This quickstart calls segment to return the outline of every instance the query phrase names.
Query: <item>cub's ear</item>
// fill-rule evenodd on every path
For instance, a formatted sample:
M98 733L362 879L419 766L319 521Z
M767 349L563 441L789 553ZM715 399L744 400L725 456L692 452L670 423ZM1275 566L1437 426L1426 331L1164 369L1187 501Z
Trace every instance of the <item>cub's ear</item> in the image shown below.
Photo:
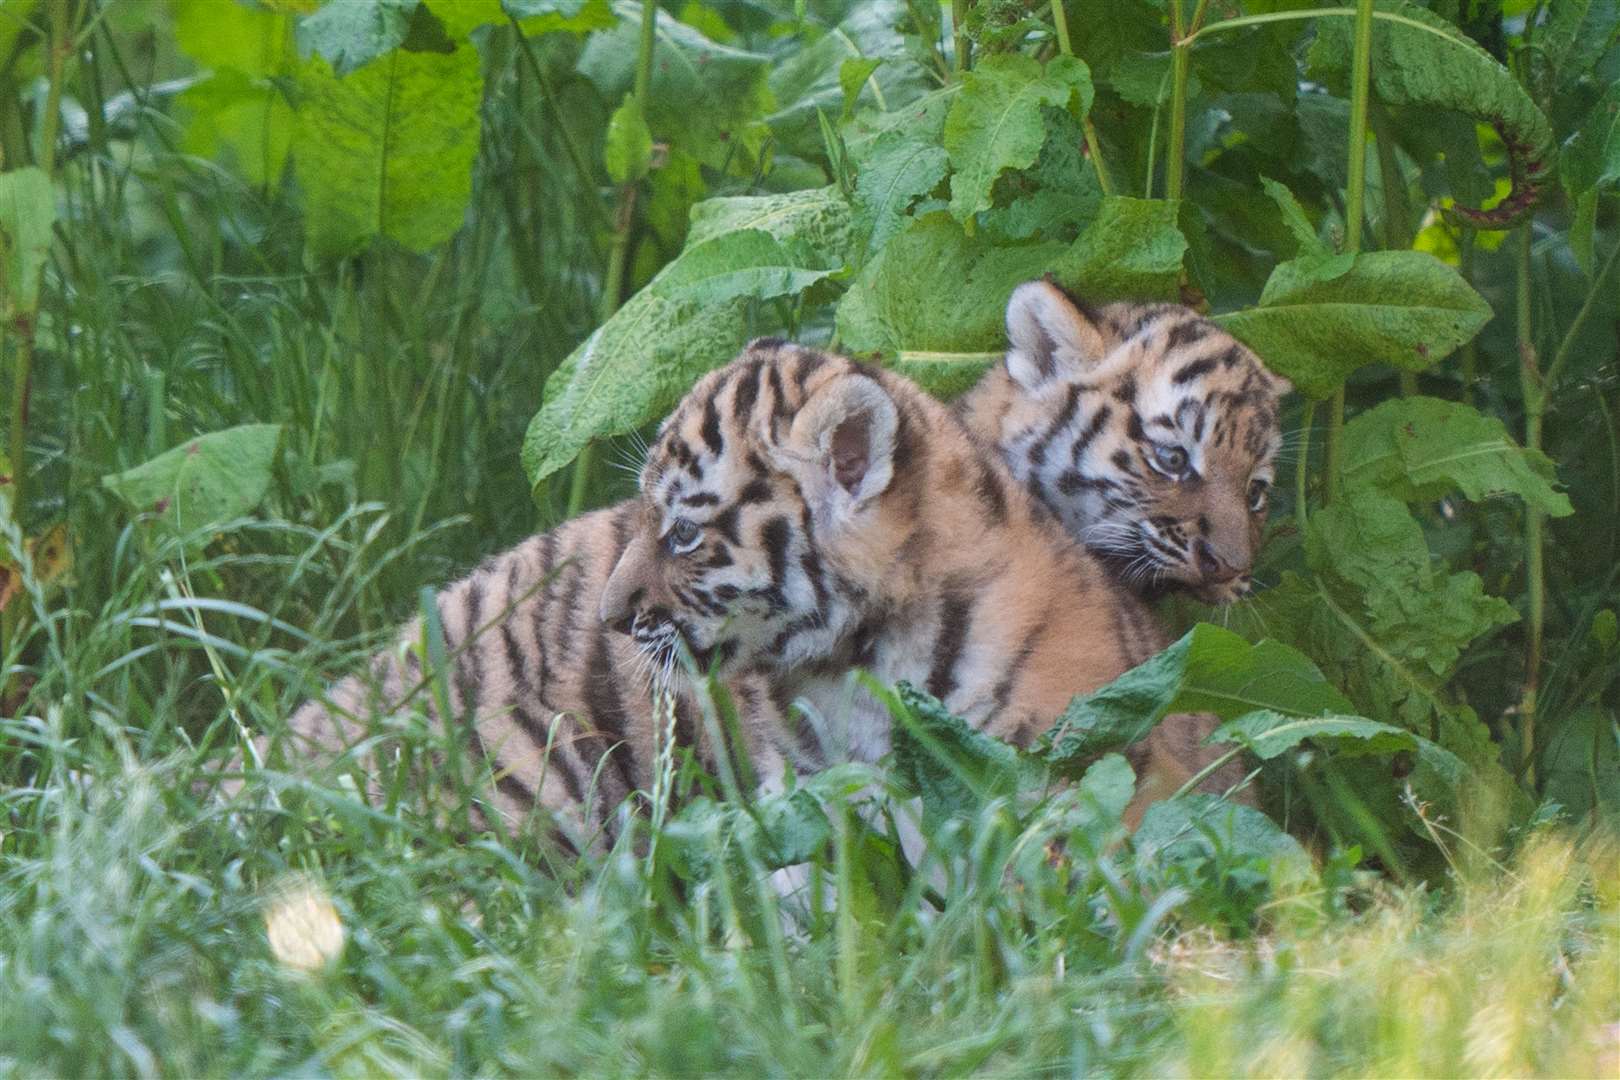
M875 380L861 375L849 375L833 380L818 390L802 405L778 454L784 466L796 476L813 510L823 513L856 510L883 492L891 481L899 418L895 402Z
M1087 365L1102 358L1105 350L1104 336L1092 320L1057 286L1045 279L1020 285L1010 297L1006 315L1009 349L1006 356L1007 369L1014 381L1028 390L1036 390L1056 377L1076 375Z

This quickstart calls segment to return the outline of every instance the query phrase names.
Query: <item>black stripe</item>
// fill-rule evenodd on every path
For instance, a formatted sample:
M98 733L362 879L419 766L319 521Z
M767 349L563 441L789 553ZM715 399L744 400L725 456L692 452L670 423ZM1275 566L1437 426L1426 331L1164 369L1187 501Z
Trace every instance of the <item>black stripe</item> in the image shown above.
M704 406L704 413L701 428L701 434L706 446L716 456L720 455L724 447L724 442L721 431L721 422L715 397L712 393Z
M747 483L737 497L736 503L740 506L758 502L768 501L772 496L772 490L770 485L764 478L756 478Z
M568 754L563 750L569 740L559 731L559 737L552 745L548 758L547 771L559 774L570 798L576 804L583 805L584 795L583 778L575 774L568 761ZM516 703L511 713L513 720L541 753L545 756L550 735L549 725L543 724L521 703Z
M591 651L583 681L584 704L593 730L606 737L580 739L581 745L591 745L596 752L590 764L592 772L597 769L603 756L611 752L612 761L611 768L623 788L615 797L604 800L604 813L636 789L629 758L633 750L627 742L622 745L629 723L618 688L618 675L610 653L606 628L599 626L593 638Z
M1060 492L1070 496L1081 490L1093 490L1104 492L1115 489L1118 485L1110 479L1085 475L1075 470L1069 470L1062 474L1057 481L1057 486Z
M554 645L559 661L566 662L573 653L573 643L577 628L577 618L580 594L583 590L587 576L584 568L576 559L562 573L569 576L570 580L559 598L558 607L562 617L555 626Z
M1073 419L1077 411L1080 397L1080 387L1072 383L1068 388L1064 404L1045 432L1030 449L1028 455L1030 463L1035 466L1041 465L1044 461L1048 445Z
M1000 712L1007 704L1013 687L1021 670L1033 654L1037 640L1044 631L1047 624L1047 613L1043 612L1043 616L1032 625L1011 660L1002 678L995 687L992 712Z
M1229 370L1237 366L1243 360L1243 352L1241 346L1237 345L1232 345L1221 357L1221 363L1224 368Z
M698 507L718 505L721 501L719 496L711 492L699 492L684 497L680 500L683 505L691 507Z
M739 508L733 504L709 519L709 526L719 531L723 537L733 545L740 545L741 541L738 529Z
M981 460L977 462L978 466L978 474L975 486L975 493L983 504L989 516L994 524L1003 524L1007 518L1007 495L1001 478L989 464Z
M1166 350L1170 351L1201 341L1209 332L1211 327L1201 319L1190 319L1172 327L1167 336Z
M1105 404L1096 411L1083 429L1073 448L1071 459L1074 465L1078 466L1082 457L1091 444L1095 440L1111 417L1113 407Z
M824 613L828 607L829 597L824 580L824 572L819 557L813 548L807 547L800 558L800 564L814 591L817 613Z
M811 612L794 619L774 638L767 650L770 655L778 658L793 639L806 631L814 629L821 625L823 620L820 612Z
M778 365L772 363L767 365L767 373L769 385L773 394L772 415L773 420L787 416L790 410Z
M1138 442L1146 440L1145 428L1140 415L1133 407L1129 413L1129 418L1127 424L1127 433L1129 438Z
M1113 465L1128 475L1133 477L1137 475L1130 456L1128 452L1122 449L1115 452L1110 459Z
M763 363L756 361L748 366L738 378L734 392L732 414L739 423L746 425L758 397L760 372Z
M790 525L786 518L778 516L770 519L761 527L760 540L766 551L773 587L779 590L783 585L786 573L787 549L790 538Z
M1124 404L1130 404L1134 401L1137 391L1137 385L1135 373L1127 373L1113 392L1114 398Z
M967 639L973 608L973 601L970 595L960 591L947 592L941 606L939 631L935 641L930 672L927 683L928 692L943 703L957 685L954 670Z
M1180 386L1199 378L1214 370L1217 362L1215 357L1205 357L1186 364L1174 373L1171 380L1173 385Z

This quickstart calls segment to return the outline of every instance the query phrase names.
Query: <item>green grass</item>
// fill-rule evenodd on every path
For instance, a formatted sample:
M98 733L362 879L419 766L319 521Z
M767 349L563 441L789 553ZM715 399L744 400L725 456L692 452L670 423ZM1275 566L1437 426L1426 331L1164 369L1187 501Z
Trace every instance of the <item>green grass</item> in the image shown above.
M1458 869L1437 886L1396 889L1329 852L1320 871L1292 876L1220 850L1189 864L1134 851L1116 824L1065 797L980 804L962 821L927 829L934 865L914 876L881 836L837 828L804 911L784 912L745 831L687 817L581 865L561 864L525 838L457 835L421 806L367 807L348 780L255 770L240 801L221 800L212 786L246 731L275 731L299 701L377 646L428 586L553 520L559 494L529 491L516 452L545 374L589 328L597 303L589 181L569 174L547 107L517 87L489 115L491 147L510 147L455 242L428 259L382 250L317 273L306 269L288 207L175 150L162 117L148 117L138 142L98 136L62 170L65 211L40 322L28 506L0 537L7 558L22 559L22 538L64 522L73 562L64 577L24 573L24 632L5 643L1 680L11 691L0 736L0 1075L529 1074L903 1074L1612 1075L1620 1063L1620 866L1613 843L1551 834L1443 836ZM98 481L196 434L254 420L287 424L274 490L254 518L179 539L124 511ZM837 776L820 780L837 823L858 795ZM624 481L603 478L594 498L617 498Z

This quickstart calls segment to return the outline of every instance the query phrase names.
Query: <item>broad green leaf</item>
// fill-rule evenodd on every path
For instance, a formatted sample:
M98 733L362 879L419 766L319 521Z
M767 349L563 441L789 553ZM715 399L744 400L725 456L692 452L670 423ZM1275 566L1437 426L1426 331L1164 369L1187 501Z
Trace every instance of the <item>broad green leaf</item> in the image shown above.
M861 262L884 246L891 237L905 227L907 211L915 200L933 190L945 176L948 161L946 151L935 143L892 133L869 144L865 154L857 163L859 169L855 184L853 223Z
M325 59L337 76L342 77L399 47L405 40L419 0L328 0L319 10L298 22L297 34L300 47Z
M708 199L693 205L690 215L689 246L694 246L733 231L758 229L783 242L807 245L830 262L845 262L850 242L850 209L833 186L766 196L737 196Z
M1614 44L1620 27L1620 4L1613 0L1558 0L1547 5L1545 22L1535 32L1535 49L1527 57L1530 63L1544 65L1551 75L1557 89L1566 91L1587 75L1591 74L1605 51Z
M1003 354L998 352L951 353L902 350L887 365L921 386L935 396L943 400L949 400L966 392L976 384L986 371L999 362Z
M1106 816L1116 820L1121 818L1135 793L1135 774L1125 757L1119 754L1106 754L1088 767L1081 780L1080 786L1082 793L1089 797Z
M1198 794L1158 802L1149 807L1131 841L1138 852L1158 863L1189 863L1217 859L1228 867L1255 861L1268 866L1277 862L1308 870L1311 860L1299 843L1258 809L1226 801L1212 795Z
M1181 266L1187 244L1177 225L1177 204L1169 201L1112 196L1102 199L1096 217L1070 249L1051 267L1061 280L1071 283L1093 302L1121 299L1175 299Z
M594 30L610 28L616 24L617 17L607 0L500 0L501 7L519 20L520 27L527 36L556 32L566 32L582 35ZM431 0L435 7L443 0Z
M1256 757L1267 760L1277 757L1307 741L1330 744L1342 753L1388 755L1417 748L1418 738L1405 729L1355 716L1292 717L1270 710L1257 710L1222 724L1210 737L1209 742L1239 744Z
M841 346L856 351L988 351L1004 345L1004 307L1015 286L1049 271L1068 250L1063 244L1047 243L1015 247L996 247L968 236L948 214L934 213L915 219L870 259L837 308L836 325Z
M1211 712L1227 721L1262 709L1293 717L1354 714L1354 707L1322 675L1307 657L1289 646L1271 640L1251 644L1233 632L1208 624L1199 624L1168 649L1092 693L1075 699L1041 741L1044 755L1053 762L1073 762L1130 745L1147 734L1164 716L1172 712Z
M744 229L725 233L689 247L648 285L647 289L670 299L696 303L717 304L744 297L763 299L796 294L835 273L838 268L817 268L806 264L816 261L813 251L805 250L796 255L769 233L756 229Z
M655 49L650 89L645 105L647 123L654 137L690 154L709 167L719 169L732 165L750 168L763 146L766 130L763 120L772 102L767 84L769 57L716 43L660 11L656 18ZM614 28L592 35L579 61L579 69L609 101L620 100L633 86L642 8L639 3L621 0L612 5L619 22Z
M322 255L340 255L356 251L375 236L386 236L413 250L424 251L446 240L462 222L471 190L471 172L478 145L482 77L477 51L464 44L448 54L399 51L340 80L323 59L313 58L299 69L298 84L303 96L293 151L306 203L306 227L312 247Z
M1354 712L1399 725L1431 739L1477 768L1500 778L1495 749L1487 729L1470 710L1447 699L1446 687L1465 648L1475 639L1519 618L1509 603L1485 593L1480 578L1471 572L1451 573L1433 562L1420 525L1399 500L1362 486L1346 492L1338 501L1310 515L1305 548L1312 579L1286 572L1280 585L1261 594L1256 603L1266 626L1300 646L1354 702Z
M269 488L272 467L281 431L280 425L249 424L199 436L125 472L102 477L102 484L136 512L155 513L179 532L191 532L242 515L262 501Z
M625 434L674 407L698 376L732 358L746 342L745 300L708 304L671 300L657 294L656 277L570 354L547 380L542 406L529 425L522 448L522 461L532 483L537 483L568 464L584 446L597 437Z
M1278 265L1268 280L1257 307L1216 317L1216 321L1263 357L1268 367L1289 378L1300 391L1316 398L1328 397L1352 372L1368 362L1382 362L1409 371L1424 371L1474 336L1492 315L1490 307L1454 270L1429 254L1409 251L1359 253L1348 271L1324 281L1321 260L1301 259Z
M1372 90L1380 102L1390 106L1446 109L1491 125L1509 149L1514 192L1489 211L1459 205L1452 211L1477 228L1501 229L1510 227L1534 206L1551 180L1556 153L1551 125L1511 72L1444 18L1404 0L1377 0L1373 30L1371 64ZM1352 19L1340 16L1319 19L1308 62L1313 76L1345 84L1352 52Z
M768 84L775 105L767 120L780 148L807 159L822 156L818 111L834 120L848 115L863 94L874 104L894 106L910 100L932 85L927 72L906 55L905 40L895 27L905 16L905 5L897 0L869 0L848 7L848 15L835 26L813 34L771 66Z
M292 17L240 3L221 3L217 0L169 0L175 44L198 64L217 72L229 68L250 77L265 77L284 73L294 58Z
M1366 630L1382 651L1419 671L1437 688L1453 671L1463 646L1480 634L1517 620L1517 613L1503 599L1485 594L1479 577L1471 572L1448 574L1434 566L1420 526L1401 502L1382 493L1361 489L1345 493L1338 501L1311 514L1306 533L1307 562L1320 578L1343 584L1342 596L1364 617ZM1371 715L1389 715L1381 708Z
M779 195L710 199L693 206L685 250L569 356L547 380L542 407L530 423L521 456L533 484L567 464L593 438L632 431L670 409L702 373L731 359L746 341L745 300L716 298L738 296L781 283L782 271L813 269L818 278L826 276L818 267L842 265L848 243L849 210L834 188L826 188ZM766 259L768 273L753 275L716 254L742 249ZM665 287L685 280L683 288Z
M5 268L4 295L0 295L0 310L6 313L8 320L20 312L32 312L36 306L43 268L49 257L56 214L55 196L50 180L43 170L32 166L0 173L0 258Z
M1074 239L1097 216L1102 194L1093 165L1083 156L1084 132L1080 122L1064 110L1048 107L1042 109L1047 138L1034 165L1024 170L1010 170L999 179L995 193L998 205L981 215L984 229L995 238L1015 241L1033 238L1068 241Z
M622 103L610 119L604 141L604 161L608 175L615 183L624 184L638 181L647 175L652 155L652 138L640 103L633 93L626 95Z
M1472 501L1512 494L1549 516L1567 516L1574 510L1567 496L1552 487L1556 479L1554 464L1541 453L1517 445L1500 419L1482 414L1466 404L1425 397L1411 397L1388 401L1355 417L1344 429L1342 476L1346 487L1371 487L1408 502L1436 500L1457 490Z
M659 838L678 873L688 880L701 880L723 869L726 862L750 850L767 871L806 862L822 851L832 835L830 825L816 797L808 790L800 787L790 792L759 797L748 808L699 796L682 807L680 813L668 823Z
M1597 100L1563 150L1560 165L1564 185L1571 194L1579 195L1592 190L1610 187L1620 180L1620 83L1615 83Z
M1040 771L1011 745L970 727L966 722L950 713L937 699L901 681L889 703L893 722L893 770L904 785L922 798L926 817L932 820L962 814L970 814L992 798L1013 796L1019 788L1021 777Z
M853 115L855 106L873 74L884 61L882 57L876 58L852 58L842 61L839 67L839 82L843 97L842 119L847 119Z
M941 139L945 121L952 104L961 93L962 83L957 82L923 95L904 105L891 109L863 110L844 126L843 132L849 152L857 161L868 155L872 143L887 136L898 135L926 142L936 142Z
M247 182L256 186L274 186L280 178L292 144L297 117L275 79L251 76L227 67L185 89L176 99L186 116L184 147L189 153L230 163Z
M1010 168L1024 168L1034 163L1045 140L1041 106L1067 107L1078 92L1082 116L1089 109L1092 97L1091 77L1083 61L1063 56L1055 57L1043 70L1037 61L1017 52L989 56L963 77L963 89L951 108L944 127L944 144L953 167L951 214L964 222L991 205L991 189L1001 173Z
M1333 252L1320 238L1303 209L1287 187L1267 177L1261 177L1260 182L1267 195L1277 204L1284 224L1298 242L1298 256L1333 256Z

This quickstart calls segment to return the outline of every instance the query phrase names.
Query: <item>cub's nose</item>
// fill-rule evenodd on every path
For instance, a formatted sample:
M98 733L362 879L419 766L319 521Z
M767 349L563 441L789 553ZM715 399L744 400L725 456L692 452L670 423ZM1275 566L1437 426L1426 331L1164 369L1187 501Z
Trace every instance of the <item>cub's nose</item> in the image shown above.
M610 591L603 595L599 608L599 620L611 630L626 635L631 634L636 615L646 590L638 588L626 595L619 596Z
M1234 565L1225 560L1207 539L1199 538L1196 542L1195 548L1198 568L1205 581L1213 583L1231 581L1245 572L1243 567Z

